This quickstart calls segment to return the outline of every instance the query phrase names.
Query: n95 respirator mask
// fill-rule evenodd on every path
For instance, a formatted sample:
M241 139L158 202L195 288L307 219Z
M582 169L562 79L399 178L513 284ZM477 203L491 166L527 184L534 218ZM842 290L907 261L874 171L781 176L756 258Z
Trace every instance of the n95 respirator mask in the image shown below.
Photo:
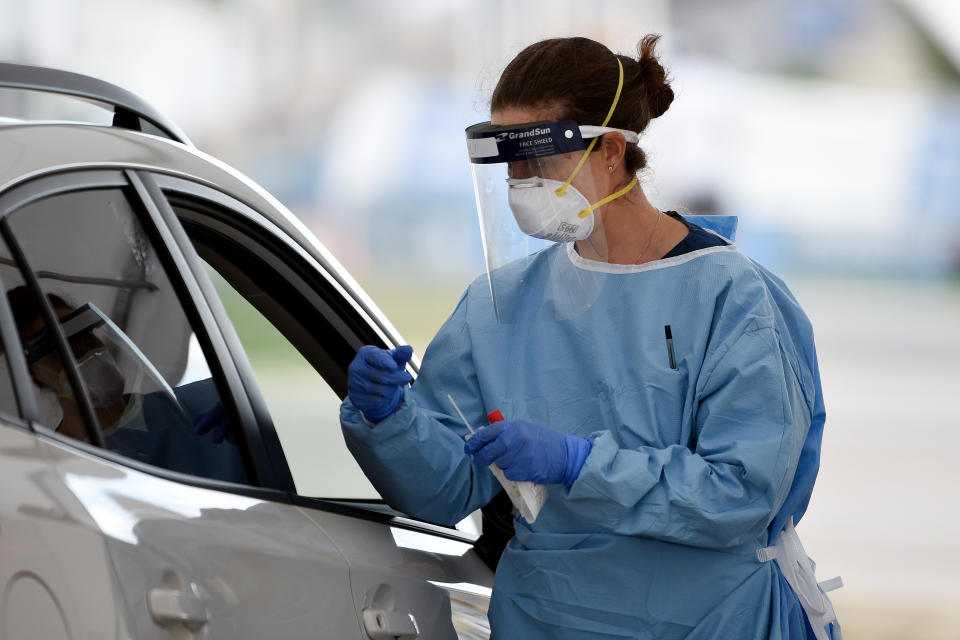
M580 213L590 208L590 201L572 185L568 185L563 196L557 195L557 191L565 184L556 180L538 177L517 179L507 179L508 189L508 204L521 231L529 236L555 242L569 242L575 240L583 240L590 236L594 227L594 217L591 211L584 217L580 217Z

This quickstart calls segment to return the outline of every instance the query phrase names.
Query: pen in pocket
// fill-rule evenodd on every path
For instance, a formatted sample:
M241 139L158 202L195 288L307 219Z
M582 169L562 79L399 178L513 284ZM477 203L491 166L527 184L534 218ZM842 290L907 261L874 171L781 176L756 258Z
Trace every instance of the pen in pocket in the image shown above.
M677 369L673 346L672 332L669 324L664 327L670 368L676 370Z

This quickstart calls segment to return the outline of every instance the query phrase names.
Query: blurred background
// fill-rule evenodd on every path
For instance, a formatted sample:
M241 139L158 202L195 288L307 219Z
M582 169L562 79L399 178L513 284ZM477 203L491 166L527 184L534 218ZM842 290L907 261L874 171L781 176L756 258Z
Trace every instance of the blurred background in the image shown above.
M280 0L0 0L0 60L65 68L111 81L137 93L176 121L200 148L248 174L286 204L354 274L410 343L421 353L468 283L484 271L463 128L488 117L488 99L501 69L526 45L546 37L583 34L619 52L633 52L644 33L662 33L660 53L674 80L676 102L640 139L651 163L641 180L653 203L662 209L740 215L740 249L786 278L810 316L816 331L828 416L820 477L809 510L798 529L822 579L841 573L847 586L832 595L848 640L960 638L960 482L952 474L960 441L960 416L953 401L960 391L960 7L956 0L530 0ZM42 103L0 96L5 116L42 109Z

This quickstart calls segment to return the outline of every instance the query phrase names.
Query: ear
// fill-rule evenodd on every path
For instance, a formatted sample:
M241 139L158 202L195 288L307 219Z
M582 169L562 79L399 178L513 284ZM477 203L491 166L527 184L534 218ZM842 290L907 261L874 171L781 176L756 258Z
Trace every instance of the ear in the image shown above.
M621 167L625 153L626 145L625 137L620 132L611 132L603 135L599 141L600 151L607 167Z

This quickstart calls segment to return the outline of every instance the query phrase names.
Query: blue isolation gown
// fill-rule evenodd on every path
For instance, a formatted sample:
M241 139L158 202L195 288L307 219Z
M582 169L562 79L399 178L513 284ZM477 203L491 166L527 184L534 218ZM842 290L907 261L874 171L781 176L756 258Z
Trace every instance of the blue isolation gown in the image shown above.
M601 276L594 302L572 318L501 324L496 321L486 275L473 282L426 351L419 376L397 411L371 429L348 398L341 407L341 422L348 446L386 502L396 509L430 521L453 524L492 499L501 488L488 469L475 467L462 450L466 429L446 398L450 393L476 429L490 410L594 440L594 446L573 486L549 485L547 501L533 525L517 516L515 537L508 543L497 569L489 616L494 638L544 638L772 639L813 637L798 601L774 562L759 562L755 551L772 543L791 515L798 522L806 508L818 469L824 412L811 325L784 283L727 244L635 266L608 265L584 260L567 245L556 245L495 272L499 296L519 309L549 309L554 283L592 273ZM664 327L671 326L676 369L671 367Z

